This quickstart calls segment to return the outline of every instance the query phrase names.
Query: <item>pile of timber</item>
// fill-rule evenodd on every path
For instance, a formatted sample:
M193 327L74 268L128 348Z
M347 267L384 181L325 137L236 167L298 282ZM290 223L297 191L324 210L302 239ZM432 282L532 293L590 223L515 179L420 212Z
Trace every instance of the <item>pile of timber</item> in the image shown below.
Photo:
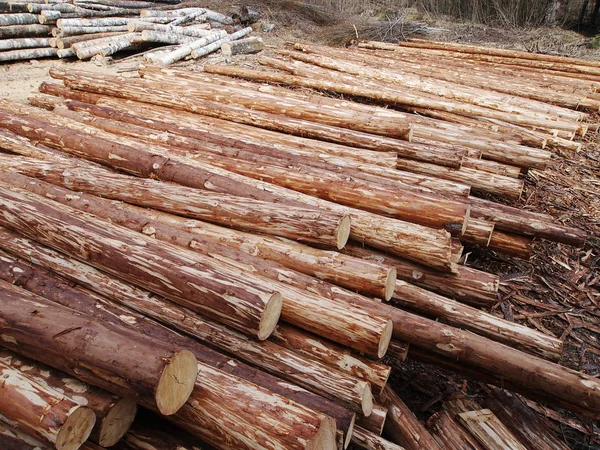
M50 57L88 59L93 57L104 58L121 51L145 51L144 56L152 61L166 58L175 61L188 56L195 57L204 56L223 47L224 53L232 54L236 52L252 53L262 50L262 40L255 37L244 39L252 30L248 27L228 33L223 27L233 25L231 17L203 8L156 9L161 3L136 0L126 1L102 0L95 1L89 0L61 2L31 3L19 0L10 0L4 3L0 1L0 62ZM179 0L170 0L163 3L179 3Z
M501 111L507 122L495 129L477 126L483 121L457 99L443 101L457 111L436 117L396 110L405 92L390 80L371 82L357 75L330 75L318 65L274 59L263 62L299 73L249 70L226 66L207 66L204 73L154 67L141 68L139 79L53 69L50 75L63 83L44 83L28 105L0 100L0 347L0 441L67 449L107 447L130 449L207 448L230 449L341 449L351 444L365 449L512 448L529 448L524 439L550 443L542 449L556 448L546 426L524 418L528 410L500 398L497 406L448 402L445 412L422 425L387 384L392 368L380 360L387 355L398 363L409 357L596 419L600 416L600 380L557 364L564 345L559 338L500 318L488 311L497 301L499 277L461 264L463 244L474 244L527 258L534 237L581 246L587 235L546 215L526 211L476 196L487 192L506 198L519 197L511 188L528 169L543 170L553 146L573 142L540 125L561 114L565 123L586 127L563 111L584 114L547 103L543 113L522 115L539 123L508 125L517 112ZM357 103L330 95L333 91L373 101ZM308 86L328 93L293 90L280 84ZM154 419L134 421L136 405ZM520 434L510 427L527 420L529 427ZM314 56L306 47L289 55ZM513 446L494 447L493 442L507 442Z

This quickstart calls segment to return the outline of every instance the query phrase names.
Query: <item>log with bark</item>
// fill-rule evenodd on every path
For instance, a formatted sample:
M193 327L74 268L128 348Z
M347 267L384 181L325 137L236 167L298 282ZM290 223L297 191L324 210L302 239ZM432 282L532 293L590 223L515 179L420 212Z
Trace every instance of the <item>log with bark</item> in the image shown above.
M387 417L388 408L382 405L374 404L371 414L368 416L361 415L357 415L356 424L359 427L376 434L377 435L381 435L383 432L385 422ZM383 394L383 388L381 392Z
M249 38L243 39L224 43L221 46L221 51L224 56L230 56L242 54L253 54L261 52L265 48L262 38L258 37L253 37Z
M50 446L43 443L15 427L10 425L0 419L0 447L7 450L49 450ZM84 444L80 449L85 449L85 442Z
M391 442L372 432L360 427L355 427L352 437L352 442L356 447L368 450L403 450L404 448Z
M194 315L188 310L182 309L148 292L106 275L84 264L74 261L35 243L0 228L2 245L12 252L26 256L37 263L44 265L116 302L131 306L133 310L108 302L81 289L71 288L48 273L30 268L26 273L34 272L33 278L41 280L36 286L58 286L58 289L45 289L44 292L54 300L91 315L97 320L118 325L125 325L153 339L189 349L195 353L199 360L214 367L296 401L310 408L335 418L339 432L343 434L343 439L349 442L355 414L338 405L288 382L284 382L268 374L249 367L240 361L220 354L203 346L194 340L180 336L168 329L152 322L147 316L152 317L181 329L181 324L190 323L185 329L193 332L198 322L190 322L186 319ZM286 372L292 376L297 373L297 369L291 369ZM227 352L235 348L226 341ZM310 367L303 360L299 367ZM212 436L220 442L222 437ZM133 311L138 309L143 315ZM300 375L300 379L305 379L304 375ZM195 431L203 436L199 429ZM230 435L225 432L225 439Z
M484 450L475 438L455 420L449 412L442 410L432 415L427 421L427 427L435 439L442 448L449 450Z
M49 444L59 450L76 450L86 441L92 430L96 419L93 411L89 408L82 406L61 392L46 385L43 380L34 375L28 374L0 360L0 377L3 381L0 385L0 416L5 420L23 432Z
M45 47L47 48L42 48L24 49L0 52L0 62L15 61L20 60L45 58L55 56L57 55L57 48Z
M117 275L167 296L172 300L208 315L244 332L265 339L270 335L278 321L282 305L280 293L249 280L243 270L167 243L156 243L153 239L121 227L113 226L88 214L77 214L75 210L57 203L41 202L42 198L22 190L2 185L1 201L4 207L0 223L54 248ZM74 234L64 233L60 236L53 233L56 227L70 228ZM14 207L21 211L17 220L10 212ZM119 250L124 247L129 248L125 255ZM178 273L171 271L171 267L179 267ZM85 247L80 246L82 241L87 243ZM36 233L30 227L38 229Z
M50 46L50 38L41 37L39 38L26 38L6 39L0 41L0 50L4 51L9 50L13 50L31 48L42 48Z
M51 28L47 25L35 24L29 25L22 25L4 26L0 27L0 39L19 38L46 37L50 35Z
M28 13L17 13L15 14L0 14L0 26L21 25L38 24L38 18L36 15Z
M131 399L146 399L147 403L153 404L164 414L173 414L187 401L193 387L197 369L196 358L188 350L176 350L144 338L123 328L111 327L96 322L89 317L53 303L7 283L1 280L0 287L2 303L0 326L3 346L71 374L90 384ZM108 364L102 364L108 354L113 356ZM54 342L53 348L48 348L46 342Z
M96 418L95 424L89 438L100 445L108 447L119 441L128 430L134 420L136 412L136 405L133 401L119 397L81 382L49 367L11 352L0 349L0 362L14 370L20 371L42 383L49 388L59 392L79 404L92 410ZM14 284L14 276L7 270L10 266L14 271L15 265L6 263L6 259L14 259L2 251L0 258L1 278Z

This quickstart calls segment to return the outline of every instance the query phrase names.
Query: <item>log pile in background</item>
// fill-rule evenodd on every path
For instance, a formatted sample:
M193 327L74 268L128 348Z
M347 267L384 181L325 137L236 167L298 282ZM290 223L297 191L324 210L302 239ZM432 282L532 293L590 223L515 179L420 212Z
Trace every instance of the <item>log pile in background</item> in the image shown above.
M229 54L259 52L263 47L262 39L255 37L236 42L253 31L250 27L228 32L220 27L226 26L233 29L231 17L203 8L155 9L170 3L179 3L179 0L152 1L148 2L138 0L115 2L111 0L38 3L10 1L0 4L0 62L50 57L89 59L93 57L104 58L123 50L134 51L145 50L144 55L150 61L161 61L165 64L187 57L200 57L216 51L224 44ZM166 51L160 48L166 45L170 45Z
M409 356L593 418L600 418L600 381L559 365L563 342L559 338L497 317L488 311L496 302L499 277L460 264L463 246L473 244L525 258L531 254L534 237L580 246L587 236L547 216L504 205L501 200L520 196L523 171L543 169L556 145L572 149L572 138L587 131L586 114L543 98L515 97L508 103L501 92L455 86L394 70L397 58L365 50L336 50L298 44L285 58L260 59L263 64L287 72L207 65L205 74L146 66L136 79L53 69L51 75L64 84L44 83L29 105L0 101L0 346L0 361L16 380L38 379L7 384L12 399L38 388L48 404L59 389L65 403L52 424L34 425L36 410L27 415L0 401L0 443L76 448L91 434L83 449L117 442L112 448L327 449L344 448L350 444L367 449L461 449L530 448L532 441L562 449L543 422L535 420L516 394L493 389L483 407L463 399L452 399L423 426L388 385L391 367L378 360L386 354L399 363ZM360 102L256 81L306 87L371 100ZM137 32L172 39L162 24L145 22ZM85 388L80 396L54 371L66 372ZM83 407L86 419L66 433L64 424ZM128 418L117 427L108 425L116 404ZM584 93L594 82L561 74ZM164 414L174 428L148 418L146 410ZM143 407L143 418L126 434L135 413L134 403ZM190 55L201 48L185 42L176 51ZM538 82L549 77L545 66ZM481 197L496 193L497 202Z

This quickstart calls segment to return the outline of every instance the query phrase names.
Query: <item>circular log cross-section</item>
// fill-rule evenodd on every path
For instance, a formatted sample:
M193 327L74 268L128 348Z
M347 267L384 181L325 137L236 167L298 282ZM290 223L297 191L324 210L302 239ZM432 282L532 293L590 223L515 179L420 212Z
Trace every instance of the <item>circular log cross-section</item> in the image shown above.
M135 417L137 409L136 403L126 398L122 398L116 401L116 402L108 413L101 421L98 428L96 436L92 435L101 447L110 447L116 444L128 431Z

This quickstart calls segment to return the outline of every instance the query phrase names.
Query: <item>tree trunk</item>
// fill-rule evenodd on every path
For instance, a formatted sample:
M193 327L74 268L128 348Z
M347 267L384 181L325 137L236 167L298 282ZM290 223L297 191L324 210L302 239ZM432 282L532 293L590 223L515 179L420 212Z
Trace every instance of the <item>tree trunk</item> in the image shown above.
M8 351L0 350L0 363L14 370L22 372L26 375L36 379L48 388L59 392L80 405L92 410L96 418L94 427L89 437L94 442L106 447L110 447L118 442L128 430L134 420L136 412L136 405L133 401L116 396L97 388L90 386L49 367L35 362ZM10 274L2 273L0 275L5 281L14 282ZM7 266L3 259L0 268L4 273Z
M36 15L27 13L18 13L16 14L0 14L0 26L21 25L38 24L38 18Z
M201 362L291 399L309 408L335 418L339 430L347 437L351 432L354 421L354 413L334 403L301 388L250 367L239 361L218 353L202 345L195 340L181 336L167 328L154 323L149 316L180 329L183 325L190 324L184 329L196 335L195 327L206 330L200 319L193 321L194 314L148 292L111 277L88 266L70 259L30 241L0 229L0 243L12 252L25 255L29 258L109 298L109 302L82 289L73 288L50 274L30 266L27 271L23 263L18 267L25 271L23 276L33 272L32 278L40 280L39 286L60 286L60 289L45 289L44 294L65 305L91 315L97 320L118 326L123 325L156 341L168 343L173 346L186 348L193 352ZM231 336L240 335L225 328L220 327ZM228 352L234 348L227 341L224 345ZM141 313L116 305L113 301L127 306ZM298 371L293 368L286 371L293 376ZM305 361L300 361L300 367L306 367ZM231 435L225 428L226 436Z
M499 231L493 231L489 244L489 248L511 256L515 256L526 260L530 259L533 252L533 239L529 237L516 234Z
M44 37L50 35L50 27L46 25L36 24L32 24L30 25L22 25L4 26L0 27L0 39L19 38Z
M356 425L361 428L376 434L377 435L381 435L383 432L385 422L387 417L388 409L387 407L380 405L374 404L373 409L370 415L366 417L360 414L357 416ZM383 388L382 391L383 394Z
M376 434L362 428L356 426L352 438L352 442L356 447L368 450L404 450L403 448L383 438Z
M434 450L441 450L441 448L430 434L393 390L389 386L384 389L385 404L388 408L388 416L384 428L385 435L389 436L393 442L403 446L407 450L419 450L423 449Z
M174 26L170 24L161 24L142 21L136 18L128 21L128 32L140 32L145 30L149 30L173 33L200 38L209 35L213 34L217 31L209 29L196 27L188 27ZM220 34L223 36L226 34Z
M4 450L49 450L50 447L20 430L18 428L11 426L4 422L0 421L0 447ZM85 449L82 445L81 449Z
M196 374L196 359L188 350L175 351L167 346L159 345L123 328L111 327L94 322L87 317L22 290L4 282L0 282L0 289L3 305L1 312L0 330L4 336L3 346L73 375L84 381L118 395L151 403L166 415L175 413L189 397ZM112 355L110 365L101 365L107 354ZM173 376L179 381L175 385L172 381ZM53 347L48 347L47 342L54 342Z
M59 38L55 38L56 40L56 47L60 49L64 49L69 48L74 44L87 41L115 36L122 35L124 34L120 32L113 32L109 33L100 33L80 35ZM53 89L50 86L49 89ZM41 92L41 85L40 90Z
M224 43L221 47L222 54L225 56L231 56L241 54L253 54L261 52L264 48L264 43L261 37L252 37L248 38Z
M92 216L76 214L74 210L54 202L43 204L40 197L18 189L9 189L4 184L0 196L4 205L4 214L0 214L0 223L62 251L135 283L142 284L157 293L168 296L171 300L200 311L244 332L265 339L270 335L278 320L282 303L279 293L249 281L243 270L167 243L157 243L153 239L123 228L113 226ZM72 234L63 232L59 236L53 236L58 226L73 230ZM18 219L9 213L14 208L20 211ZM179 267L175 274L170 267ZM87 243L83 248L81 242Z
M23 372L0 361L0 376L2 380L0 387L0 414L8 421L15 424L19 430L54 446L58 450L77 450L89 436L95 422L94 412L90 409L82 406L60 392L45 385L43 379Z
M182 45L188 44L194 41L193 37L180 34L167 32L148 30L144 30L141 34L140 42L157 42L167 44L175 44Z
M427 426L438 443L443 448L447 450L484 450L473 436L458 423L457 423L447 411L442 410L437 412L428 419Z
M0 50L4 51L7 50L13 50L31 48L40 48L49 46L49 38L20 38L18 39L7 39L0 41Z
M76 54L79 59L87 59L101 53L105 48L109 48L113 45L124 45L128 46L132 44L129 38L135 35L132 33L127 33L123 34L117 34L112 36L96 39L92 39L72 44L71 48Z
M50 57L57 55L57 49L48 47L48 48L27 49L7 51L5 52L0 52L0 62L11 61L23 60L28 59L34 59Z

